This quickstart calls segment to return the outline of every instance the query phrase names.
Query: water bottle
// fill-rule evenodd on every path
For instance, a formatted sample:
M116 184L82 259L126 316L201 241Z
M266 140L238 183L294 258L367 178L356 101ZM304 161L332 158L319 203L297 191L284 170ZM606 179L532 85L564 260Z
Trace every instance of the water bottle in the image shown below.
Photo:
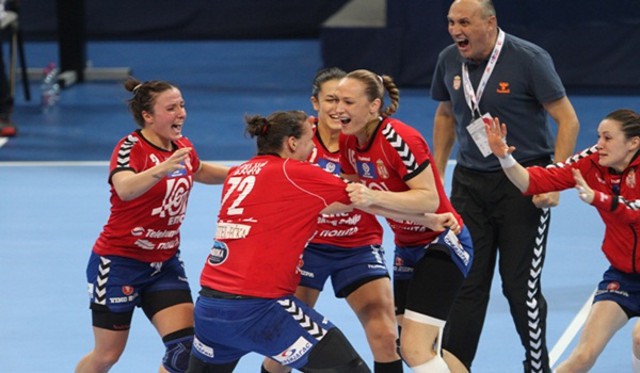
M45 112L49 111L56 106L59 101L60 97L60 86L58 82L58 75L59 71L54 62L52 62L47 65L43 71L43 81L41 87L41 103L42 107Z

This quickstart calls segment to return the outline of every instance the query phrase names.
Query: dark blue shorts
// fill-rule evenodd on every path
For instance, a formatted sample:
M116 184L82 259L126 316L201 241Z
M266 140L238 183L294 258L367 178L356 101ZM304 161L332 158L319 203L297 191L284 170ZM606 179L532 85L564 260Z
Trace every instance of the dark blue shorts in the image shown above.
M473 247L471 237L467 228L463 227L460 233L456 235L448 229L441 234L433 241L427 245L423 245L410 247L401 247L397 246L395 250L394 269L394 279L399 280L408 280L412 278L415 265L425 254L427 249L428 251L432 245L441 245L447 249L450 253L450 257L465 277L466 277L473 261Z
M310 351L326 334L334 325L323 316L293 296L289 296L276 299L261 299L257 298L241 299L224 299L205 296L199 296L195 306L195 335L192 353L201 360L209 364L226 364L237 360L249 352L255 352L273 359L282 364L298 369L307 364Z
M626 309L627 313L631 313L630 317L640 315L640 275L636 274L630 274L622 272L612 267L610 267L603 275L603 280L598 284L598 288L594 297L594 303L599 301L608 300L615 302Z
M327 278L331 277L332 284L336 297L340 298L346 296L343 291L348 286L367 278L390 277L386 266L384 249L379 245L370 245L354 248L345 248L328 245L310 244L305 248L303 255L303 264L301 268L301 275L300 285L322 291Z
M86 270L90 300L93 305L106 306L110 312L128 312L133 310L136 306L140 307L140 297L143 293L168 290L190 290L183 263L179 257L179 252L172 258L164 262L147 263L128 258L116 256L101 256L92 252Z

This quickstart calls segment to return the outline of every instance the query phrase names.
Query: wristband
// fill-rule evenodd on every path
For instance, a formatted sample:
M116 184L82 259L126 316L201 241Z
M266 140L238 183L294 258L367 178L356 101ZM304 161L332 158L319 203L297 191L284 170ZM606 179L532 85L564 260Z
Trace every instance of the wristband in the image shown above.
M517 162L514 157L510 154L508 154L508 155L502 158L498 157L498 159L502 168L505 169L510 168L517 164Z

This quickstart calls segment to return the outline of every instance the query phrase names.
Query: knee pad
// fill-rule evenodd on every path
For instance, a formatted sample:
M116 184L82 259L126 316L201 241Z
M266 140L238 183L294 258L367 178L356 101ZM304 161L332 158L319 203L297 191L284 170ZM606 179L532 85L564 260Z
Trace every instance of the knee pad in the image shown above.
M370 370L343 334L338 328L331 328L319 343L311 350L307 364L299 370L306 373L370 373Z
M162 362L165 369L171 373L182 373L186 372L189 365L190 354L194 336L194 327L189 327L169 334L162 338L165 345L166 351Z
M421 314L410 310L406 310L404 318L423 324L433 326L438 328L438 334L437 338L433 347L438 355L441 355L442 344L444 328L446 324L446 320L442 320L426 315Z

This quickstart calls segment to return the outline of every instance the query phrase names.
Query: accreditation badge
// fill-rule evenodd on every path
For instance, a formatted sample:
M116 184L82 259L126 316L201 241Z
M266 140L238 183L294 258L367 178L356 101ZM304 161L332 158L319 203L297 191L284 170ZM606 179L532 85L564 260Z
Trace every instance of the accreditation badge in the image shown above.
M478 118L474 120L466 127L473 140L483 156L485 158L489 156L492 152L489 145L488 140L486 135L485 124L491 124L492 118L489 113L485 113L485 114Z

